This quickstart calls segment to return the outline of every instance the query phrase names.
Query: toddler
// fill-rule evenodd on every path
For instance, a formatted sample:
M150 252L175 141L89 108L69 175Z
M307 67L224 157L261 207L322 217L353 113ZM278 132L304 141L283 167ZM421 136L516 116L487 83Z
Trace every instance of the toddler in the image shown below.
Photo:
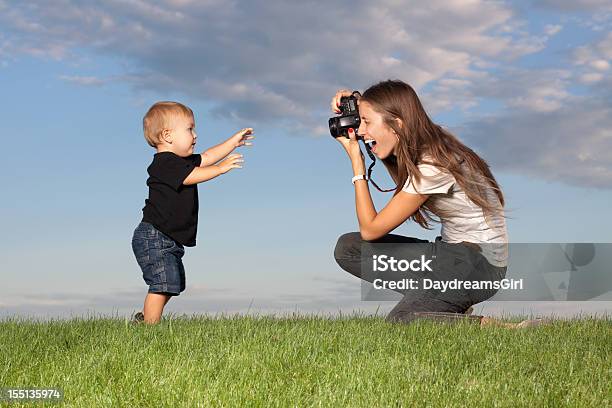
M248 141L254 138L252 128L242 129L225 141L199 154L194 154L196 139L194 114L190 108L177 102L157 102L148 110L143 120L144 136L149 145L156 149L152 162L147 168L149 193L143 209L143 217L133 233L132 247L144 279L149 288L144 303L144 310L134 315L134 320L151 324L159 322L165 305L172 296L177 296L185 290L185 271L182 261L185 247L195 247L198 217L198 195L197 184L212 179L233 169L242 167L243 159L242 154L230 154L236 147L253 144Z

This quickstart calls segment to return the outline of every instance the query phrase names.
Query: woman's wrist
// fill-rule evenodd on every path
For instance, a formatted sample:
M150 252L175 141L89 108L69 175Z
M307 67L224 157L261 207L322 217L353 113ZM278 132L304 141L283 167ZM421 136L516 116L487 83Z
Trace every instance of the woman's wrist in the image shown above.
M353 173L354 175L358 175L365 174L365 164L362 158L357 158L355 159L351 158Z
M353 176L357 176L361 174L365 174L365 166L362 161L362 163L361 164L355 163L353 163Z

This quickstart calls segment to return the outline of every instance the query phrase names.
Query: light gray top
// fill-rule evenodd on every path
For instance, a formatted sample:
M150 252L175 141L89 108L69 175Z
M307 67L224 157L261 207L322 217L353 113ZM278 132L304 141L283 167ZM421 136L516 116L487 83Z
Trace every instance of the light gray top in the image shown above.
M450 172L441 167L425 164L419 164L418 167L423 176L416 186L409 176L402 190L413 194L425 194L430 195L430 199L435 201L434 205L450 215L443 218L441 214L435 214L441 219L441 233L442 241L452 243L465 241L479 243L482 249L483 256L493 265L502 267L507 266L508 250L508 238L503 208L493 216L485 217L482 209L470 200ZM487 190L487 197L488 201L500 207L500 202L492 187ZM424 156L422 160L431 161L430 156Z

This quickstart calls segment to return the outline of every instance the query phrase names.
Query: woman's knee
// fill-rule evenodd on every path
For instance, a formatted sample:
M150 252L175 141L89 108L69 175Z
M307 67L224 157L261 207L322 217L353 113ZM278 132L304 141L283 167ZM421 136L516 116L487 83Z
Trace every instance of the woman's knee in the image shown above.
M341 235L338 239L334 251L334 256L336 261L357 255L361 252L361 248L362 240L361 236L359 232L351 232Z

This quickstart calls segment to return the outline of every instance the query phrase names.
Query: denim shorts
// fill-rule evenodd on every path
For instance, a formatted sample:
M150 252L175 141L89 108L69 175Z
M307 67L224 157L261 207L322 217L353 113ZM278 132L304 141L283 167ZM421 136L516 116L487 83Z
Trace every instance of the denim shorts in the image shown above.
M134 231L132 242L132 248L137 261L142 271L142 275L144 280L149 287L148 293L163 293L169 295L176 296L185 290L186 283L185 278L185 270L182 262L182 258L185 252L183 245L175 241L167 235L155 228L152 224L145 222L140 222Z

